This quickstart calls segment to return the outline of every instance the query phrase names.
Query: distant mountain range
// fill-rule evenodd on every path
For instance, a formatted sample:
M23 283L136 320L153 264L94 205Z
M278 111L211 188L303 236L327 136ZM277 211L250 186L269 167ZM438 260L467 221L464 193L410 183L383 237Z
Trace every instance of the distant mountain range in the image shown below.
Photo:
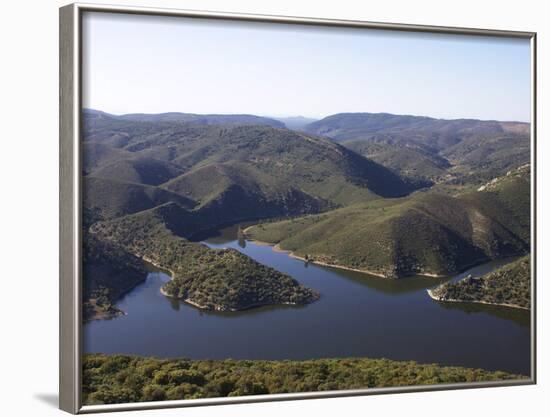
M219 114L212 114L204 115L188 113L171 112L158 114L148 114L138 113L119 115L113 115L101 111L90 109L84 109L84 115L86 119L95 118L108 118L122 120L142 122L149 122L153 123L162 122L187 123L192 123L208 125L240 125L244 124L261 125L284 128L286 124L275 119L245 114L233 114L229 115Z
M502 174L515 167L528 163L530 159L530 124L521 122L484 121L472 119L445 120L427 117L395 115L384 113L343 113L330 116L305 126L303 130L309 133L328 137L385 166L415 184L455 179L460 182L469 181L483 181Z
M450 120L419 116L401 115L395 115L387 113L340 113L323 118L306 126L305 130L310 133L329 137L337 141L360 139L366 140L369 136L377 134L391 134L398 138L421 139L425 140L424 144L441 149L455 144L465 137L473 134L478 135L490 135L506 133L529 134L529 123L515 122L487 121L472 119L460 119Z

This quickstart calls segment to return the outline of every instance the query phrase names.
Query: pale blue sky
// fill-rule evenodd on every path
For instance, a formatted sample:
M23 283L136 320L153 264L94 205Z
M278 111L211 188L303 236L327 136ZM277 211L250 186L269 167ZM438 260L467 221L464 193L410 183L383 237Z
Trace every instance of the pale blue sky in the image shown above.
M98 13L85 13L83 20L84 47L83 62L84 89L83 106L118 114L137 112L245 113L273 116L294 116L322 117L341 112L383 112L431 116L441 118L469 118L530 121L530 45L528 40L371 30L203 20L197 19Z

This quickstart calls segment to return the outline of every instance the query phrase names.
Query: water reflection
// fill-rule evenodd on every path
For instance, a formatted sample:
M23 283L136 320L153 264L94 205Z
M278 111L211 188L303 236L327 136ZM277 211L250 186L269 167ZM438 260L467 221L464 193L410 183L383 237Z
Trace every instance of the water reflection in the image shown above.
M530 321L531 314L528 310L483 304L469 303L443 302L433 301L439 304L442 308L450 310L457 310L469 314L481 314L479 313L487 314L506 320L510 320L523 327L529 328L531 320Z
M166 298L169 303L171 307L174 311L179 311L181 307L181 301L172 298L166 297Z
M237 239L239 247L244 248L242 249L246 248L246 240L244 234L243 234L241 229L239 228L237 232Z
M169 299L167 296L166 298L169 302L171 307L176 311L178 311L183 308L190 307L196 311L198 315L203 316L222 317L228 319L236 319L244 317L260 316L270 312L288 310L298 310L307 308L307 305L266 305L238 311L226 311L204 310L200 310L190 306L189 304L182 300Z
M421 290L425 290L449 281L452 277L437 278L421 276L413 276L397 279L389 279L363 273L354 271L350 271L337 268L327 267L328 270L333 270L343 277L349 280L369 288L378 292L389 294L395 294L417 292Z

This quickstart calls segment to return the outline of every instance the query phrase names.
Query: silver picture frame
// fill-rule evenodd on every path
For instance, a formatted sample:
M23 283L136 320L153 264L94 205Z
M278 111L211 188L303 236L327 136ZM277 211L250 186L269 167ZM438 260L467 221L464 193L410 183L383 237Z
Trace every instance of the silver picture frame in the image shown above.
M536 239L536 137L537 133L536 66L537 36L535 32L527 32L420 25L325 19L169 9L162 8L101 5L85 3L75 3L60 8L59 14L60 34L60 122L59 153L60 161L59 204L60 208L59 227L60 274L59 279L59 408L73 414L114 411L182 407L337 397L473 388L527 385L536 384ZM82 350L81 301L82 279L81 223L82 219L81 138L82 68L82 16L84 12L96 12L212 19L251 22L263 22L336 27L393 30L405 32L421 32L530 39L531 48L531 95L532 99L531 138L531 161L532 167L531 196L532 200L531 209L532 298L531 319L531 376L527 379L487 382L429 385L405 387L381 388L250 396L242 397L131 403L124 404L83 406L81 398L82 377L81 362Z

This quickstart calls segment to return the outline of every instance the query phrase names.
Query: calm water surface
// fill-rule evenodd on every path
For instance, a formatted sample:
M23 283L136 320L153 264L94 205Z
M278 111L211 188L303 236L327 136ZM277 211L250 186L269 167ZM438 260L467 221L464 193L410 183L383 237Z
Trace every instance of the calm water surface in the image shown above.
M122 353L166 357L184 356L194 359L303 359L350 356L394 359L501 370L528 375L530 367L530 316L527 311L471 304L442 304L430 299L425 289L438 285L446 280L423 277L412 277L399 280L389 280L351 271L305 264L282 253L274 252L270 246L256 244L237 238L237 226L222 229L216 236L210 237L203 242L213 248L232 247L262 263L292 276L303 284L321 292L321 300L306 306L265 307L230 313L201 311L183 302L168 299L160 294L159 289L170 277L159 271L149 273L147 280L124 297L117 305L128 314L114 319L90 322L84 326L84 348L86 352ZM481 275L512 260L508 259L488 263L471 269L453 278L460 279L469 274Z

